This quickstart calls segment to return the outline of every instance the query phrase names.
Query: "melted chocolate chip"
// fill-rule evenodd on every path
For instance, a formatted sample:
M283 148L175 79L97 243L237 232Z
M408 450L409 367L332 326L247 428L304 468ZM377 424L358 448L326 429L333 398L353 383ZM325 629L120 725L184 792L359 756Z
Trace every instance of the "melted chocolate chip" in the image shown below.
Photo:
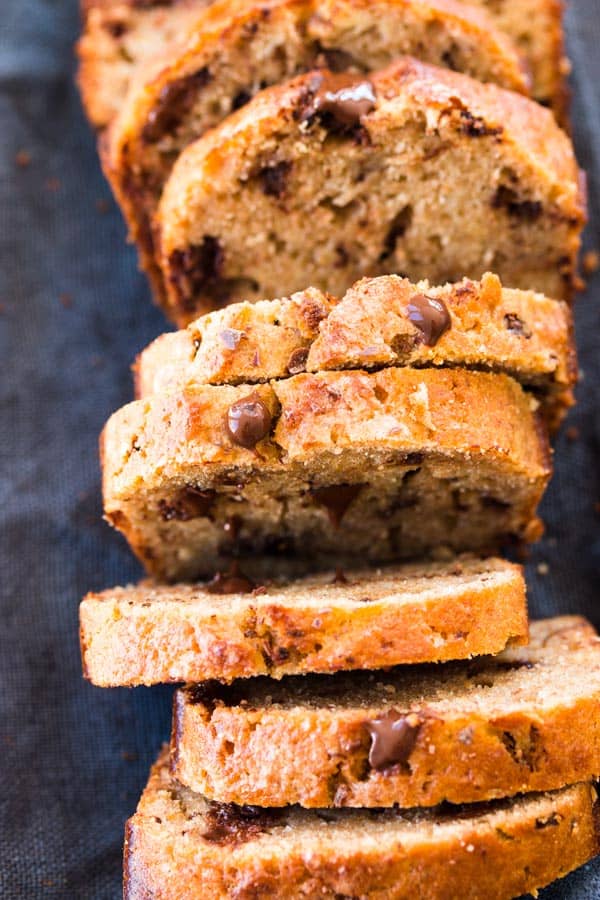
M142 131L142 139L148 143L157 143L166 133L171 134L176 130L184 116L192 107L195 99L197 90L203 88L211 81L212 75L207 67L203 67L198 72L178 79L165 86L160 93L157 103L148 115L148 119Z
M265 195L281 199L285 194L289 175L292 167L292 163L288 161L283 161L263 168L258 172L258 177L262 184L262 190Z
M310 88L310 97L301 113L301 120L310 122L316 119L331 133L347 135L356 135L356 130L360 125L362 117L371 112L376 107L376 97L373 85L369 80L355 75L345 74L321 73L314 78Z
M242 594L251 593L256 589L257 585L241 572L237 563L234 561L228 573L222 573L218 572L205 588L208 593L220 595L232 594L237 593Z
M497 189L492 199L491 204L493 208L499 209L504 208L510 216L521 219L526 222L534 222L538 220L542 214L543 208L541 202L529 200L519 200L518 195L513 189L501 184Z
M206 817L206 830L202 836L206 841L222 845L235 845L249 841L279 824L283 824L284 814L284 809L267 809L255 806L238 806L234 804L222 804L211 801Z
M172 253L169 261L171 273L169 277L171 282L176 288L182 308L194 308L195 299L199 293L208 293L217 297L223 285L221 275L224 263L224 254L222 246L217 238L209 235L205 235L201 244L188 246L185 250L177 250Z
M379 718L366 722L366 727L371 737L371 745L369 753L369 763L373 769L382 770L397 764L406 764L415 746L421 723L417 716L411 713L407 716L392 709Z
M360 484L356 485L337 485L319 488L311 489L310 493L315 503L324 507L327 511L330 522L334 527L339 527L344 516L348 508L361 491L364 485Z
M515 313L509 313L504 316L504 324L508 331L523 337L529 338L533 335L528 325Z
M320 46L316 61L317 66L326 68L335 73L340 73L345 72L350 69L361 69L362 67L354 57L346 51L336 48L329 48Z
M305 347L300 347L295 350L291 354L287 364L287 370L292 376L303 372L306 370L306 364L309 352L309 348Z
M252 94L248 90L242 89L235 95L232 101L231 106L232 112L242 107L248 103L252 98Z
M503 126L489 126L481 116L475 116L466 109L462 109L460 113L461 126L460 131L470 137L476 137L497 136L503 133Z
M226 426L228 434L233 442L247 449L252 449L262 440L267 437L271 429L272 417L268 409L255 392L247 397L233 403L228 409Z
M201 490L189 485L180 491L172 500L160 500L158 505L161 518L165 521L175 520L180 521L188 521L192 519L203 517L210 517L215 497L215 492L211 490Z
M441 300L429 297L423 294L419 294L412 297L407 307L407 314L409 319L417 328L422 336L423 343L429 346L434 346L440 338L451 326L451 319L445 303Z
M384 241L383 248L379 258L380 263L388 257L395 251L396 245L398 240L403 237L412 222L413 214L413 207L409 205L404 207L396 214L391 223Z

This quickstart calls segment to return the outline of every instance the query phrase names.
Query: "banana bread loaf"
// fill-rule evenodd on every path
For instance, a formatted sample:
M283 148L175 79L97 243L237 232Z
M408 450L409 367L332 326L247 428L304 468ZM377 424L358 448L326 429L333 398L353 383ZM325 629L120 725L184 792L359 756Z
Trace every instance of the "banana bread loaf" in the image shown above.
M374 669L405 663L436 662L494 653L527 640L527 617L524 579L519 567L498 559L464 559L447 564L431 563L384 570L324 574L288 583L256 584L239 572L219 576L206 585L168 587L149 583L87 595L80 607L80 626L83 667L87 678L100 687L215 680L225 682L264 674L277 679L285 675L362 668Z
M465 663L396 668L382 673L367 672L289 677L276 683L265 677L231 685L193 685L176 693L173 728L172 769L178 780L212 800L275 807L298 803L306 807L350 806L354 807L431 806L447 801L454 803L472 802L561 787L580 780L592 780L600 774L600 642L591 624L573 616L532 622L530 646Z
M434 288L425 281L415 285L394 275L358 281L340 301L312 287L282 300L235 304L197 319L185 330L160 336L139 357L134 368L138 398L165 390L179 390L193 384L250 384L299 373L351 368L375 369L385 366L457 366L507 373L536 394L547 421L555 427L573 402L573 386L578 374L571 313L567 305L532 292L503 289L498 277L487 273L480 282L465 280L457 284Z
M558 299L570 299L575 285L576 260L585 213L580 180L571 144L549 111L522 96L450 71L405 59L368 78L315 72L263 92L181 154L165 187L156 220L170 315L181 321L234 300L255 300L303 289L308 284L340 295L359 277L391 272L438 282L479 277L492 268L507 286L538 290Z
M426 810L267 810L210 803L177 783L169 774L167 753L163 753L154 767L137 809L125 828L124 900L180 900L184 897L200 900L249 900L261 896L282 900L299 897L333 900L350 897L365 900L443 900L460 897L469 900L508 900L541 887L585 863L599 852L597 796L590 784L579 784L553 793L532 795L496 803Z
M155 277L151 223L164 183L180 151L251 98L262 87L279 83L301 72L322 65L360 73L382 67L405 53L468 73L484 81L496 81L506 87L525 92L530 84L514 46L481 11L450 0L272 0L268 3L217 3L202 14L187 41L178 49L170 47L167 59L156 60L139 75L103 148L104 167L125 214L132 237L139 243L142 265ZM282 171L268 175L267 190L275 194Z
M535 401L507 376L454 369L387 368L373 373L357 371L304 374L255 386L200 386L179 392L158 394L125 406L111 417L102 436L105 515L125 536L152 575L172 580L211 576L234 556L243 557L246 573L270 576L278 559L330 569L337 564L354 567L448 551L494 552L506 539L535 539L541 531L535 512L551 471L547 440L533 407Z

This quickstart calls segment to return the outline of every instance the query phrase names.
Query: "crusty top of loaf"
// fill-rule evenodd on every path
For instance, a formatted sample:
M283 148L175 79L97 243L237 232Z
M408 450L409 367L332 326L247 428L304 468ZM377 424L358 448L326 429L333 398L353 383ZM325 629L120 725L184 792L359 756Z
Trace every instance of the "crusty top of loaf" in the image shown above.
M234 304L198 318L185 330L160 336L138 358L135 367L137 396L142 397L164 390L180 389L190 384L249 384L299 373L348 368L378 368L391 365L426 366L462 366L508 372L520 382L561 397L559 404L568 405L577 370L571 313L567 305L532 292L504 289L496 276L488 274L479 282L466 279L458 284L434 287L425 281L412 286L408 280L393 275L359 281L339 300L313 287L281 300ZM452 323L431 346L425 343L417 326L409 319L409 306L415 297L442 300Z

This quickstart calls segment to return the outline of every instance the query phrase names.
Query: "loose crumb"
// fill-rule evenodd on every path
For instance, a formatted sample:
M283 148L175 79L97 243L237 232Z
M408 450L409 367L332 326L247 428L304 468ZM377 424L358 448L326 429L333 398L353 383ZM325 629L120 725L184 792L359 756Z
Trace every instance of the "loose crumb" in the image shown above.
M600 252L593 250L585 253L583 257L582 264L583 270L586 275L593 275L600 267Z
M95 206L97 210L100 214L106 214L110 207L109 200L102 198L96 200Z
M580 429L576 426L570 426L566 429L565 434L567 438L570 442L574 442L580 439Z
M71 295L67 293L61 293L59 296L59 301L62 306L67 309L73 307L73 300Z
M137 761L139 757L137 753L128 751L121 751L121 757L124 761L129 762L133 762Z
M15 158L15 163L18 167L23 168L28 167L31 163L31 155L26 149L21 149L16 153Z
M549 567L548 563L544 562L542 562L537 565L537 571L539 575L544 576L548 575L549 571Z
M52 177L45 180L45 186L44 184L46 190L52 193L56 193L61 187L61 183L59 179L55 177Z

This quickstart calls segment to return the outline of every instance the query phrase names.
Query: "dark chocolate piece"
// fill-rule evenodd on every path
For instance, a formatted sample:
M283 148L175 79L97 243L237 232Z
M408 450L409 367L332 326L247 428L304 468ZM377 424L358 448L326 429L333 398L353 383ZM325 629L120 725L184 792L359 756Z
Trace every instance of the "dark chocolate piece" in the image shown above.
M274 826L283 824L284 809L267 809L255 806L238 806L234 804L222 804L211 801L206 817L207 827L202 836L206 841L222 845L235 845L249 841L257 837Z
M278 199L282 198L286 191L288 177L292 167L292 163L284 160L260 169L258 176L261 182L263 193L268 196L272 196Z
M364 486L363 484L347 485L343 484L311 489L310 493L315 503L326 508L330 522L335 527L339 527L344 516L347 510Z
M309 348L305 347L299 347L291 353L287 366L288 372L292 375L300 374L306 370L306 364L309 352Z
M233 442L247 449L252 449L269 434L272 423L272 418L268 409L255 392L247 397L233 403L228 410L226 427L229 435Z
M174 498L168 500L164 499L159 501L159 512L163 521L188 521L192 519L203 517L210 517L216 494L214 490L201 490L192 486L184 487Z
M518 194L511 188L504 185L500 185L494 194L491 204L493 208L499 209L504 208L510 216L523 220L525 222L535 222L541 217L543 209L541 202L530 200L520 200Z
M440 338L451 326L451 319L447 307L443 301L423 294L419 294L412 297L407 307L407 314L410 321L417 327L421 334L423 343L429 346L434 346Z
M170 260L171 274L170 279L176 288L179 296L179 301L182 308L193 310L196 297L199 293L205 292L214 295L216 299L227 290L227 283L222 280L221 276L224 263L224 251L218 239L209 235L205 235L201 244L197 245L191 245L184 250L175 250L171 255Z
M256 589L257 585L241 572L237 563L235 561L231 566L230 571L226 573L218 572L205 588L208 593L222 595L237 593L242 594L251 593Z
M184 116L191 108L194 102L197 90L205 86L211 81L212 75L207 67L204 67L197 72L191 75L180 78L165 86L159 96L157 104L151 111L142 132L142 139L149 143L157 143L166 133L171 134L176 130Z
M392 709L379 718L365 722L366 727L371 737L371 745L368 759L372 768L380 770L399 764L406 764L415 746L419 730L422 723L415 714L404 714Z
M509 313L504 316L504 326L512 333L528 338L532 336L531 328L515 313Z

